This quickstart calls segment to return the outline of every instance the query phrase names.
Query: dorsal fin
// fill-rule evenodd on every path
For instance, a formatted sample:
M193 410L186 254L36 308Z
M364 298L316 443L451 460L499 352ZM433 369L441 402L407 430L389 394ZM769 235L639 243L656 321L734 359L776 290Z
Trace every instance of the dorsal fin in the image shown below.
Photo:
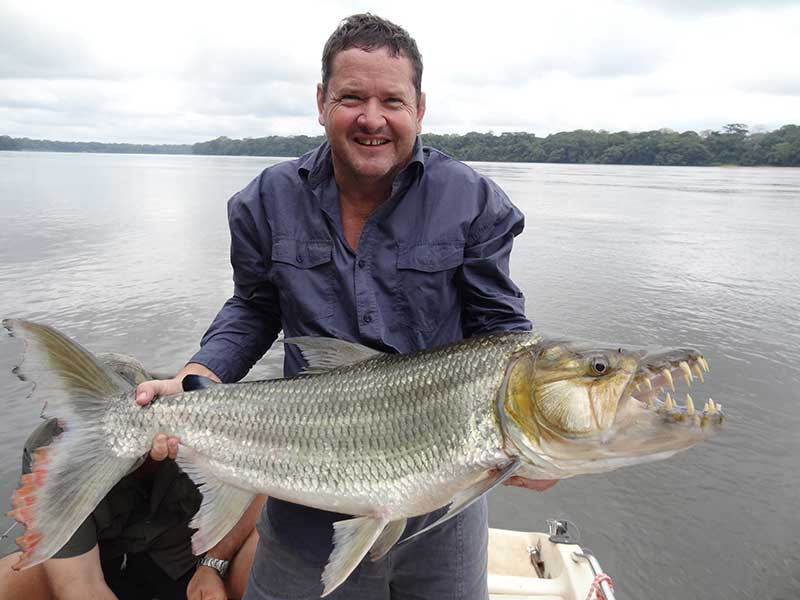
M182 381L182 385L184 392L206 389L217 383L209 378L200 375L190 374L184 377Z
M322 373L335 368L353 364L384 355L384 352L377 351L357 343L326 337L301 336L283 339L283 344L293 344L299 347L303 357L309 365L303 370L302 374L315 374Z

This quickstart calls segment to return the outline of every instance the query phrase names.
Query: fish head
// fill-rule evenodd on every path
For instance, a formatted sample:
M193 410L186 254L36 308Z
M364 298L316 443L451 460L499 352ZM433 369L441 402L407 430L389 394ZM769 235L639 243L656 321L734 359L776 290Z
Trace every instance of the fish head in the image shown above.
M708 366L702 355L694 349L673 349L653 351L606 348L563 342L544 342L535 347L523 350L512 358L498 402L501 425L505 434L525 461L534 468L535 476L567 477L578 474L608 471L623 466L664 458L708 438L718 430L723 420L721 408L709 399L702 411L695 408L690 395L682 406L673 401L675 382L685 381L689 386L696 379L701 379Z

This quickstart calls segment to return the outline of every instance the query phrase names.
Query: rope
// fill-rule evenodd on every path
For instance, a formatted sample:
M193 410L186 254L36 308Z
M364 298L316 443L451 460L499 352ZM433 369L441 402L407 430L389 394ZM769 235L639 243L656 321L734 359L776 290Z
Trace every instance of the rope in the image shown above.
M610 576L604 573L601 573L596 575L590 587L586 600L601 600L605 599L605 594L602 593L600 589L600 584L604 582L609 584L613 592L613 582Z
M15 521L5 532L0 535L0 539L5 539L18 523Z

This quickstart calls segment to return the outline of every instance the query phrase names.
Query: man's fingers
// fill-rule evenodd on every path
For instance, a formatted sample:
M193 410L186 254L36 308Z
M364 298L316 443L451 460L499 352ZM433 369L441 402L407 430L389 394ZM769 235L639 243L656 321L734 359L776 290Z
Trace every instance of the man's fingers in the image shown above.
M152 402L155 397L160 394L161 381L147 381L138 385L136 389L136 403L140 405L144 406Z
M179 439L174 437L170 437L167 441L168 452L169 458L174 460L176 458L178 450Z
M153 380L144 382L138 385L136 389L135 399L137 404L144 406L152 402L158 396L164 396L178 393L182 391L182 383L174 379L167 379L165 380Z
M173 437L169 438L161 432L155 437L153 439L153 444L150 450L150 457L154 460L163 460L166 458L170 458L174 459L178 454L178 445L181 441L180 438Z
M151 459L158 461L163 461L168 455L167 436L163 434L159 434L155 436L150 453Z
M167 458L175 459L177 455L180 439L176 437L168 437L164 434L157 434L153 440L150 455L153 460L161 461Z

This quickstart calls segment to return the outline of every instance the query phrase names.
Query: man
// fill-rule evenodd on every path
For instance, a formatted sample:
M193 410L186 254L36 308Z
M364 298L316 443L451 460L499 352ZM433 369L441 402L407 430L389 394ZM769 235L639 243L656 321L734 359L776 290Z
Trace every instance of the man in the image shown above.
M187 585L193 577L197 560L191 553L189 521L200 505L201 497L191 480L179 470L173 461L148 461L117 483L68 541L52 558L39 565L17 572L10 570L19 557L15 554L0 561L0 599L45 600L51 598L62 600L91 598L99 600L134 600L157 597L161 600L181 600L185 598ZM34 451L49 444L61 431L56 418L42 422L27 439L23 453L23 473L30 473Z
M354 341L388 352L409 352L460 340L464 337L503 330L529 330L531 325L524 315L522 295L508 276L508 263L513 237L522 231L523 216L495 184L468 167L422 145L418 138L427 102L421 90L422 61L415 42L404 29L370 14L347 17L330 37L323 52L322 81L316 90L320 124L325 127L327 142L303 157L269 168L228 202L235 290L203 338L201 349L175 379L140 385L137 401L145 404L156 395L179 392L181 378L191 372L227 382L240 379L271 345L282 328L287 337L306 335L328 336ZM415 542L395 548L379 562L364 561L330 598L486 598L487 507L483 500ZM270 498L258 527L260 538L245 596L252 599L318 598L322 590L320 575L331 549L332 522L346 517ZM175 455L178 440L157 436L151 453L158 458ZM295 375L304 366L297 348L286 348L285 375ZM405 537L437 518L439 512L409 520ZM209 555L225 559L225 548L214 548Z
M19 559L19 552L0 559L0 600L73 600L137 600L141 599L186 600L188 587L190 600L200 600L207 576L204 569L196 570L197 558L191 552L189 521L201 504L201 495L191 480L171 461L156 462L148 459L116 484L60 550L45 562L21 571L11 569ZM23 447L22 474L30 473L35 451L48 446L61 432L57 419L52 418L42 422L29 436ZM258 536L252 530L250 540L238 553L227 580L227 597L241 598ZM127 356L108 353L97 356L98 360L133 385L152 379L139 362Z

